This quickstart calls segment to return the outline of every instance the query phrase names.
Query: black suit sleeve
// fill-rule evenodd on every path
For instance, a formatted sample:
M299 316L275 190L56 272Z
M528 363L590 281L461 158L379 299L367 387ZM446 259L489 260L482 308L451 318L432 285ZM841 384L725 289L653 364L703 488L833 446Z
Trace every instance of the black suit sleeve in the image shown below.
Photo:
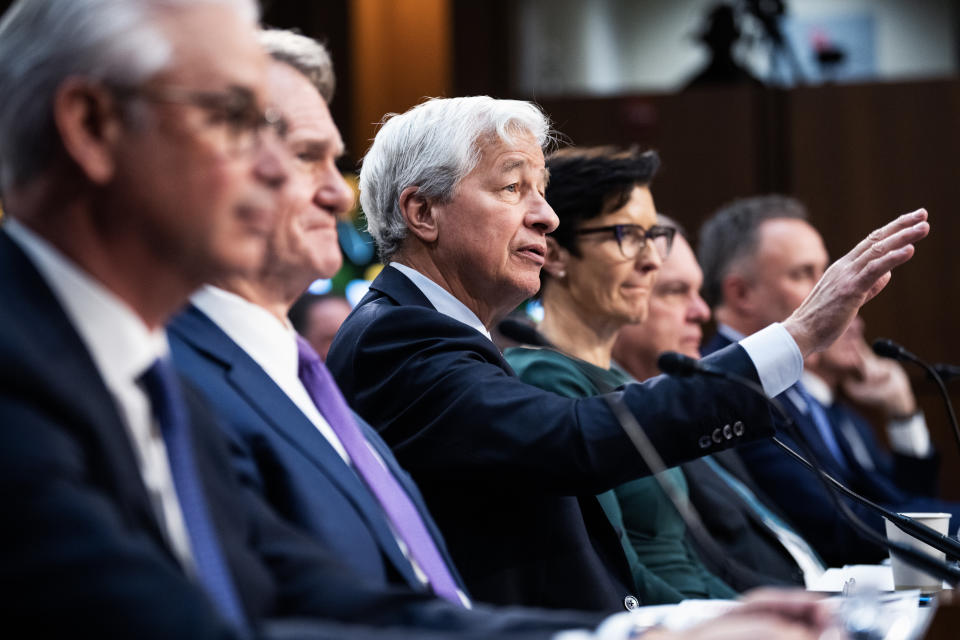
M351 406L380 431L403 465L415 473L419 483L458 481L501 486L505 491L520 484L541 491L565 494L598 493L649 472L602 398L568 399L523 383L516 378L494 345L474 330L431 309L414 306L392 306L375 301L358 308L342 327L326 360ZM625 400L668 465L774 433L769 411L761 399L723 380L695 378L681 380L663 376L622 390ZM758 379L752 363L739 345L713 356L713 364Z

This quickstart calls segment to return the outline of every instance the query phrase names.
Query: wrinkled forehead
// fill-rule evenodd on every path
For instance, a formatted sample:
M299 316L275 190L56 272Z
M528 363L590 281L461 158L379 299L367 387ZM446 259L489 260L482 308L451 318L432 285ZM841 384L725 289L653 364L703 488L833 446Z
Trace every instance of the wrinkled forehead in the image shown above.
M529 130L518 128L501 137L495 133L482 135L475 143L476 163L473 171L483 171L503 175L518 171L529 172L545 180L548 175L543 149L533 134Z

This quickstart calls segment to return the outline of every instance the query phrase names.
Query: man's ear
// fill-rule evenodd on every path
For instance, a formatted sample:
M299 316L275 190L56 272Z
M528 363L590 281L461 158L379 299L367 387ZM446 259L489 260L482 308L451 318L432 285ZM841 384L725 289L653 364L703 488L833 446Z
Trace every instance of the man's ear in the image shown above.
M723 302L724 306L738 311L749 310L752 308L752 285L743 275L736 273L730 273L722 280Z
M423 243L432 243L436 241L439 234L436 214L437 212L429 200L419 193L419 186L409 186L402 191L399 198L399 206L404 219L409 230Z
M113 177L116 167L115 152L123 125L116 99L105 87L95 84L84 78L72 77L65 80L57 90L53 104L53 118L67 154L92 183L105 184Z
M568 263L570 259L570 254L568 250L560 246L553 237L546 236L547 249L543 269L552 277L556 279L561 279L565 277Z

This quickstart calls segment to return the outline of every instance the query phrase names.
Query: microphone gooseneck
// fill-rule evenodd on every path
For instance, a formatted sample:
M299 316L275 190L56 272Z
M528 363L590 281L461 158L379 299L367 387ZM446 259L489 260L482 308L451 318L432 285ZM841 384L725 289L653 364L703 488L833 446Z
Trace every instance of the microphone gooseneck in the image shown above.
M894 359L900 361L909 361L924 369L929 377L934 380L941 394L947 415L952 428L954 437L959 450L960 448L960 430L951 400L943 379L937 369L910 352L900 345L889 339L877 339L872 346L874 352L879 356Z
M960 378L960 366L942 363L937 363L932 365L933 368L944 382L948 382L954 379Z
M704 365L695 359L668 351L669 355L662 353L657 363L665 374L681 376L700 375L719 377L741 385L763 397L784 421L784 428L797 442L806 457L805 463L816 475L827 491L828 496L845 519L863 536L886 548L910 564L955 586L960 582L960 569L930 556L916 549L887 539L862 522L841 499L834 486L841 484L825 472L809 445L779 401L767 396L760 385L735 373ZM924 525L903 516L890 519L897 527L929 544L952 557L957 557L960 549L943 544L937 537L939 533ZM881 513L888 511L844 487L844 493ZM774 437L774 442L782 448L788 449L791 454L803 461L802 457Z

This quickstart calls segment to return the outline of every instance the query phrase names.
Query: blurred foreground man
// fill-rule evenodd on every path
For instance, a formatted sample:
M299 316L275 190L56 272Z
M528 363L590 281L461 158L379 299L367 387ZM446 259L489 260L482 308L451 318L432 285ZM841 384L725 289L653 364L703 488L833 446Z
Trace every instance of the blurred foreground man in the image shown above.
M477 599L504 603L614 610L637 603L625 586L631 581L619 542L594 526L598 521L611 531L593 496L648 472L607 402L619 403L635 416L668 466L772 433L766 402L736 385L716 380L659 378L607 396L567 399L520 382L489 338L489 327L539 288L547 235L558 222L543 196L546 182L543 149L551 137L545 116L531 103L476 97L432 100L385 121L364 160L360 179L361 203L382 258L389 263L335 337L327 362L351 406L377 429L421 487L468 587ZM856 247L825 275L823 284L790 319L710 358L714 366L739 372L776 395L799 378L803 355L825 348L842 332L861 305L887 283L889 270L912 256L912 243L928 233L924 210L903 216Z
M741 199L721 209L704 224L700 234L699 256L706 280L703 293L714 310L719 332L704 349L709 353L793 312L815 288L829 261L821 236L807 221L806 209L793 198L775 195ZM770 442L757 442L738 451L753 476L830 566L882 561L887 551L859 536L835 508L825 489L812 473ZM960 524L960 505L922 495L905 486L898 486L892 470L865 467L848 439L807 385L810 379L806 375L779 398L827 471L858 493L895 511L946 511L952 513L951 532ZM882 517L849 500L850 509L883 535ZM847 337L829 350L806 358L809 364L833 360L836 349L843 350ZM896 458L897 464L914 469L934 460L907 455ZM783 441L798 449L791 437L783 434Z
M705 564L728 583L740 591L762 585L804 585L817 578L823 572L823 566L816 554L769 501L752 480L735 450L727 450L680 465L690 490L691 503L697 511L717 547L698 547ZM710 319L710 310L700 295L703 275L683 228L679 228L672 251L662 265L650 298L647 318L642 323L626 326L621 330L613 349L614 360L640 381L658 374L657 359L664 351L675 351L699 359L703 325ZM675 222L663 216L658 216L659 223L677 227Z

